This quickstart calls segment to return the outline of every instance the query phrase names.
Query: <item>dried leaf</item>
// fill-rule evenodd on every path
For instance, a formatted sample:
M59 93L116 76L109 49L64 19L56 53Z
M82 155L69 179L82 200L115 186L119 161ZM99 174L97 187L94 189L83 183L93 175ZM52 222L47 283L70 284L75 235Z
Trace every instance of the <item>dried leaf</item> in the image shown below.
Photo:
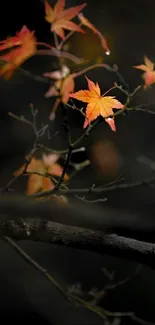
M143 77L145 84L144 83L144 88L146 88L152 84L154 84L155 82L155 76L154 63L150 61L147 57L146 55L144 58L144 63L146 64L137 65L139 66L134 66L134 68L139 69L143 71L144 71Z
M66 30L75 30L73 31L84 33L84 32L80 26L79 26L70 20L73 19L86 5L86 3L73 7L64 10L65 4L65 0L58 0L58 1L54 7L54 8L51 7L47 1L48 0L45 0L45 20L51 24L51 32L54 32L63 39L65 38L64 28Z
M26 26L23 26L20 32L17 32L16 35L0 42L0 51L11 49L9 52L1 56L0 55L0 59L4 61L5 62L1 69L0 70L0 75L4 75L5 79L9 79L12 75L15 69L16 69L21 65L28 59L33 56L36 52L36 39L34 35L34 31L30 31Z
M105 96L105 94L101 95L101 92L98 83L95 84L95 83L86 77L88 84L88 86L89 90L81 90L77 92L70 94L70 97L82 101L86 103L88 103L86 109L86 118L84 124L84 128L88 126L89 123L93 121L100 115L101 115L110 126L113 131L116 131L114 119L112 116L114 115L113 110L114 109L120 109L124 108L124 105L119 102L114 96Z

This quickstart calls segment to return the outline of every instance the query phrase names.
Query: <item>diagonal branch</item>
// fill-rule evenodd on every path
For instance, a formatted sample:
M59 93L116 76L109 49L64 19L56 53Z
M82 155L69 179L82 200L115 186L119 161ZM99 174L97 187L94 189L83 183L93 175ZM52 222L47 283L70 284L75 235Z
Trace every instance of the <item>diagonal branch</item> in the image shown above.
M58 282L50 273L34 260L22 249L15 242L15 241L8 237L4 237L4 239L12 248L16 250L16 252L45 277L51 283L56 287L65 298L72 302L76 304L76 306L80 305L96 314L97 315L104 320L104 324L108 325L113 323L110 322L110 317L122 318L123 317L128 317L135 321L136 322L143 325L154 325L154 323L146 321L146 320L140 318L132 312L112 312L107 310L103 308L98 305L95 305L88 301L87 301L81 297L80 297L72 292L70 292L61 286Z

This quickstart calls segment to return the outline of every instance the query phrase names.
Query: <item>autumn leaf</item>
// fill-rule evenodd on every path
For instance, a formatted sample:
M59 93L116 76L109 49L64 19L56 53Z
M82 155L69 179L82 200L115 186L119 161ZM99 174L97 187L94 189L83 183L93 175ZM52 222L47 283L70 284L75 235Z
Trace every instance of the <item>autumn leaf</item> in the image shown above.
M60 98L57 98L54 105L51 113L49 118L52 120L53 120L57 108L60 102L61 102L64 104L68 103L70 92L71 94L74 90L75 85L74 78L76 75L75 73L71 74L69 73L70 71L68 67L64 65L63 65L61 70L57 70L52 72L47 72L42 75L45 77L47 77L55 80L54 84L49 88L45 95L46 99L47 98L54 96L60 96Z
M86 5L86 3L73 7L64 10L65 4L65 0L60 0L55 4L54 8L51 7L47 1L48 0L45 0L45 18L47 22L51 24L51 32L55 32L60 38L64 39L65 37L64 29L67 30L72 30L78 32L84 33L83 29L79 26L73 22L71 21Z
M47 72L43 74L43 76L55 80L54 84L51 86L45 94L45 97L48 98L54 96L60 96L61 98L62 103L66 104L68 102L69 98L69 94L74 91L74 85L75 87L74 78L75 74L70 74L70 72L69 68L65 65L63 65L61 69L62 70L58 70L51 72Z
M21 65L28 59L33 56L36 52L36 39L34 35L34 31L30 31L26 26L23 26L20 32L17 32L16 35L0 42L0 51L6 50L10 50L9 52L1 56L0 57L1 60L4 61L4 64L0 70L0 75L4 75L5 79L9 79L12 75L15 69L19 67Z
M87 27L93 31L100 39L101 43L102 46L105 51L106 55L110 55L110 51L106 40L103 36L101 32L82 14L84 13L79 13L78 16L78 17L80 20L80 21L82 24L83 25Z
M144 71L143 78L145 83L144 88L146 88L152 84L154 84L155 82L155 76L154 63L153 63L149 60L147 56L144 57L144 63L146 64L137 65L139 66L134 66L134 68L139 69L143 71Z
M86 109L86 118L84 124L84 128L87 127L90 122L94 121L97 117L101 115L110 126L113 131L116 131L115 121L113 116L112 118L113 114L114 116L113 109L120 109L124 108L124 105L119 102L114 96L105 96L107 92L105 94L101 95L100 87L99 86L97 82L95 85L95 83L86 77L88 84L88 86L89 90L81 90L77 92L70 94L70 97L79 100L83 102L88 103Z
M31 175L29 175L27 186L26 194L28 195L45 190L49 190L53 189L55 185L54 184L51 178L45 177L44 175L50 174L48 175L60 177L63 171L63 169L57 162L58 158L59 160L59 155L55 154L46 155L44 154L41 159L32 158L31 161L26 170L26 174L31 173ZM25 165L24 163L14 174L16 176L20 175L24 171ZM64 180L68 180L69 176L65 173Z

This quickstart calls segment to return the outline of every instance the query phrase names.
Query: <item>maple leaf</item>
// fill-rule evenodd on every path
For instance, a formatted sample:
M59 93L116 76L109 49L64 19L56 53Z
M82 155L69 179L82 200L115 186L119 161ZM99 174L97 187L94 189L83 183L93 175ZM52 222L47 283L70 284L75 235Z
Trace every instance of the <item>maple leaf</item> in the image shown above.
M46 93L45 96L47 98L54 96L61 96L61 99L62 103L66 104L68 102L69 98L69 94L74 91L75 84L74 81L75 74L70 74L70 71L68 67L64 65L63 65L61 69L62 70L58 70L51 72L47 72L42 75L45 77L47 77L55 80L54 85L51 86Z
M86 3L73 7L64 10L65 4L65 0L60 0L55 4L54 8L51 7L47 1L48 0L45 0L45 12L46 16L45 17L46 21L50 23L51 25L51 32L55 32L60 38L64 39L65 37L64 29L67 30L72 30L78 32L84 33L83 29L79 26L73 22L71 21L86 5Z
M145 83L144 88L146 88L152 84L154 84L155 82L155 76L154 63L153 63L149 60L147 56L144 57L144 63L146 64L142 64L140 65L134 66L134 68L139 69L143 71L144 71L143 78Z
M92 30L100 39L101 43L102 46L105 51L106 55L110 55L110 51L106 40L98 29L82 14L84 13L79 13L78 15L78 19L79 18L81 23L85 26Z
M46 93L45 96L47 98L54 96L59 96L61 97L57 99L54 105L51 113L49 118L50 118L52 121L55 116L55 113L58 106L61 101L64 105L65 104L68 102L70 93L72 93L74 90L75 85L74 78L76 74L72 73L72 74L69 73L70 71L68 67L64 65L63 65L61 70L57 70L53 72L47 72L42 75L45 77L49 77L47 78L55 79L54 85L51 86Z
M53 189L55 185L54 184L51 178L49 178L42 175L44 175L48 174L54 176L60 177L62 173L63 169L57 162L58 158L59 160L59 155L55 154L46 155L44 154L41 159L32 158L31 161L26 170L27 173L31 173L33 174L29 175L26 192L28 196L29 195L34 193L39 192L42 190L48 190ZM24 164L13 174L16 176L20 175L24 170L25 166L25 164ZM65 173L64 180L68 180L69 176ZM34 173L39 173L37 174Z
M116 109L120 109L124 108L124 105L119 102L114 96L105 96L106 93L102 95L101 94L100 88L97 82L96 84L87 77L86 77L87 83L88 81L88 86L89 90L81 90L77 92L70 94L70 97L79 100L83 102L88 103L86 109L86 118L84 124L84 129L91 122L95 120L100 114L110 126L113 131L116 131L115 120L114 122L114 117L110 117L114 115L113 111L114 107Z
M0 41L0 51L7 50L11 49L10 50L9 52L1 56L0 57L5 63L4 64L0 70L0 75L4 75L5 79L9 79L12 75L15 69L17 68L36 53L36 39L34 35L34 31L30 31L26 26L23 26L21 30L17 32L15 36L7 38L6 40Z

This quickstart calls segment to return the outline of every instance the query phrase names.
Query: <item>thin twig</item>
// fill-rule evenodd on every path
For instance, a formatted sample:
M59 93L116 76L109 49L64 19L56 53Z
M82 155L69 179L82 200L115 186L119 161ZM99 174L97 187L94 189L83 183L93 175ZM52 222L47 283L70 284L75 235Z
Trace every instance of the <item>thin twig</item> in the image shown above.
M38 144L38 146L39 146L46 151L62 155L65 154L67 154L68 153L68 149L55 150L57 149L47 147L41 144ZM86 150L85 147L81 146L83 147L73 149L72 152L73 153L84 152Z
M137 275L138 275L142 267L142 265L138 265L132 275L130 275L123 279L115 283L111 284L107 284L104 288L104 292L106 292L110 290L116 289L116 288L121 286L127 283L128 282Z
M56 287L59 291L66 299L68 298L66 293L65 291L59 283L50 275L48 271L31 258L23 249L19 247L19 245L15 243L15 241L8 237L3 237L3 240L9 244L15 251L17 251L20 256L22 256L22 258L37 270Z
M57 192L61 186L61 185L63 182L65 174L69 165L70 160L71 158L72 152L72 148L71 145L68 151L68 152L64 166L63 170L58 182L55 186L53 190L52 188L51 192L50 190L51 194L55 194L55 192Z
M155 176L152 177L145 180L142 180L129 183L117 184L101 187L86 188L76 188L64 189L60 189L60 192L63 194L75 194L82 193L80 194L96 193L100 193L100 194L112 191L124 189L135 188L144 186L148 186L152 185L155 181Z
M136 322L143 325L155 325L155 323L147 321L146 321L143 319L142 319L135 315L135 313L131 312L112 312L104 309L105 316L106 314L109 317L128 317L130 318Z
M95 306L81 298L72 293L70 294L66 293L66 290L52 277L48 271L39 264L27 254L24 250L20 248L18 244L15 243L15 241L8 237L3 237L3 240L8 244L25 260L38 271L51 283L56 287L63 296L64 298L68 300L72 300L77 306L77 303L81 305L87 309L93 312L97 315L104 320L105 324L109 324L109 322L108 318L111 317L128 317L142 325L154 325L154 323L150 322L148 322L138 317L132 312L120 313L122 312L114 312L108 311L98 306Z
M99 305L102 299L105 298L106 294L109 293L110 290L113 290L123 285L124 285L137 275L138 275L142 267L142 265L138 265L135 270L134 273L119 281L114 283L108 284L104 286L103 290L101 290L96 294L94 295L94 299L92 301L93 304L98 305Z
M81 197L77 195L74 196L84 202L92 204L96 203L100 203L100 202L104 203L107 202L107 198L100 199L99 197L99 199L91 200L86 199L85 197Z
M14 176L4 187L5 188L0 189L1 194L2 193L10 191L10 187L20 178L25 174L28 167L31 162L32 159L34 154L36 154L37 150L38 152L40 148L36 147L34 143L34 145L33 148L32 148L27 157L27 159L25 159L25 164L23 170L20 174Z
M59 46L59 43L57 35L55 32L53 32L55 45L55 48L60 51ZM61 52L60 52L59 57L61 57Z
M51 85L51 83L48 78L36 75L31 72L27 70L22 68L18 68L18 72L19 71L25 76L34 80L34 81L41 82Z
M93 70L97 68L104 68L109 71L111 72L115 72L115 70L107 64L99 63L101 64L96 63L98 64L94 64L86 68L84 68L84 69L80 71L75 73L74 76L74 78L78 77L84 74L89 71Z
M100 317L100 318L104 320L104 324L107 324L105 325L109 324L108 317L107 317L105 313L104 315L103 309L102 309L97 306L90 305L92 304L86 301L80 297L77 296L73 294L71 294L70 297L77 303L78 303L83 306L87 309L91 311Z

